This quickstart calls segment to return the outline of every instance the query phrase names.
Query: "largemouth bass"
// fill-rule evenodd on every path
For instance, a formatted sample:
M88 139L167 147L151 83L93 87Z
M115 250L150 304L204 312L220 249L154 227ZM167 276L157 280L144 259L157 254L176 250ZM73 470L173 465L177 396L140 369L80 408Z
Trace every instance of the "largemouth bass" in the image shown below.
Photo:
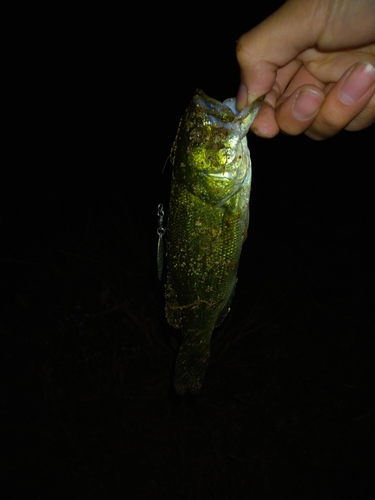
M167 247L166 319L173 328L182 329L183 338L176 362L174 387L177 393L183 395L188 390L194 394L201 388L210 356L210 342L214 328L220 324L228 313L237 280L237 271L243 243L246 239L249 217L249 203L251 179L251 162L246 135L261 106L262 97L240 112L236 111L234 98L228 99L222 103L207 96L203 91L198 89L181 119L170 157L173 167L169 213L166 231Z

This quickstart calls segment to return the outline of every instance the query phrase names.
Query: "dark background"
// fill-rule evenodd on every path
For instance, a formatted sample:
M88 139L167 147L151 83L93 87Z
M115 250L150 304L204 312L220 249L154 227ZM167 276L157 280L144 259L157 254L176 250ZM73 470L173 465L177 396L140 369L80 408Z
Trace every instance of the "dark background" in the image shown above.
M156 278L156 209L159 202L168 205L170 164L163 171L180 117L197 86L220 101L235 94L238 86L235 40L271 12L278 1L255 8L250 3L213 13L191 5L174 12L162 6L129 12L71 12L47 13L48 22L30 24L25 35L19 25L12 40L18 52L7 78L14 94L5 142L11 154L3 163L1 226L1 304L0 308L2 445L1 489L12 498L19 494L47 498L304 499L371 499L374 458L374 322L373 197L372 174L374 127L357 133L341 133L325 142L281 135L269 141L249 135L253 169L249 235L243 249L237 289L230 316L213 336L211 364L201 394L178 399L172 388L173 369L180 338L164 319L163 285Z

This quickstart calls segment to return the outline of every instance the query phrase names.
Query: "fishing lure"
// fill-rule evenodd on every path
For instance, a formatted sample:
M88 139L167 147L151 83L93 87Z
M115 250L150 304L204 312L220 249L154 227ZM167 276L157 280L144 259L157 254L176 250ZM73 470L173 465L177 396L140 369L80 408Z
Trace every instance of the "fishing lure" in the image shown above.
M158 223L157 233L158 237L157 252L157 267L158 279L161 280L162 276L164 256L164 248L163 237L165 233L164 222L164 212L163 205L159 203L157 211Z

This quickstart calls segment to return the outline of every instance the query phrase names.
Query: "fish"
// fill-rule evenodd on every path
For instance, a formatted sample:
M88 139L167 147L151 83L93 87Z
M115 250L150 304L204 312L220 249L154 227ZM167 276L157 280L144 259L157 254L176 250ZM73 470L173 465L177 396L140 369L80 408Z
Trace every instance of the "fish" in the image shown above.
M168 216L166 227L167 267L165 290L165 313L167 321L173 328L182 330L182 342L176 358L174 381L174 387L177 394L183 396L187 391L196 395L201 389L210 357L210 344L214 329L222 323L229 311L237 280L237 274L242 247L247 235L249 220L249 206L251 182L251 160L246 136L261 106L263 98L258 99L241 111L237 111L235 97L221 102L208 96L198 88L180 121L169 159L173 165Z

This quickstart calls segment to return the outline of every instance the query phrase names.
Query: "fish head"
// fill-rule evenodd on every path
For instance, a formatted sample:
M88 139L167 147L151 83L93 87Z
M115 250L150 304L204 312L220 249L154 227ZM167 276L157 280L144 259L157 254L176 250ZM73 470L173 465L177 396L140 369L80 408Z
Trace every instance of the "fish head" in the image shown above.
M221 102L207 96L202 90L198 89L181 120L175 143L172 149L171 156L175 169L175 175L185 182L192 193L206 202L216 206L223 206L241 189L243 185L251 182L251 161L246 136L260 108L263 98L259 99L241 111L236 111L235 98L231 98Z

